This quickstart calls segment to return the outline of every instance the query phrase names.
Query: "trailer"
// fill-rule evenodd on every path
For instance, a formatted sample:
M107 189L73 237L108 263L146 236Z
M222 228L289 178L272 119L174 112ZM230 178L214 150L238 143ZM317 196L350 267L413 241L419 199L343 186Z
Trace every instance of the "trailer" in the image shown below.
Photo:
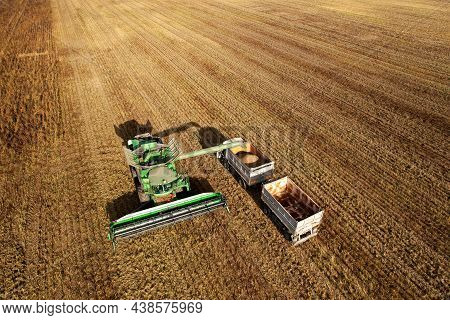
M244 189L264 182L268 180L273 176L274 168L274 162L264 155L254 146L250 143L245 141L241 138L236 138L223 142L223 144L227 144L241 142L242 144L232 148L228 148L222 151L217 153L217 156L225 167L225 168L236 176L239 182Z
M261 198L265 205L264 209L266 213L273 213L287 229L291 236L291 239L294 245L301 243L316 235L317 235L324 211L300 188L288 177L285 177L263 185Z

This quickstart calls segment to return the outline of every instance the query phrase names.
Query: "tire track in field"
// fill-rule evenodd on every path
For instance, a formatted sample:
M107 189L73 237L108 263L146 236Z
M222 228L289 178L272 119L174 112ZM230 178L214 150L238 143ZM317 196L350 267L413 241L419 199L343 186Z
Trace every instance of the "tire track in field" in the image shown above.
M379 50L372 52L373 46L365 45L365 42L355 41L355 37L348 40L349 35L356 29L358 34L361 32L361 28L369 28L369 31L373 31L374 25L361 19L354 20L342 15L335 17L328 15L323 11L321 16L321 23L314 25L302 19L291 21L288 19L255 10L242 8L227 4L227 8L214 2L209 5L216 8L221 8L224 12L229 13L235 12L247 14L250 21L257 21L275 30L281 30L282 33L291 35L300 33L298 31L307 31L307 33L300 32L304 40L308 39L313 40L309 43L326 44L332 51L334 47L351 50L354 53L377 59L388 58L390 65L390 69L395 68L400 72L402 72L401 68L406 68L410 70L417 70L418 66L414 64L405 64L404 61L411 61L416 58L423 52L422 60L428 58L429 52L424 52L423 44L422 46L413 42L417 37L417 32L414 37L404 38L404 33L409 25L418 28L420 20L408 21L406 25L404 20L397 26L400 30L387 29L383 23L376 28L377 33L382 33L383 38L377 42L377 46L390 51L386 52ZM423 82L423 76L429 69L433 70L432 75L435 76L438 69L435 61L423 61L428 68L419 70L420 76L416 79ZM441 77L445 75L445 66L447 62L447 58L445 54L441 54L441 58L444 63L440 67L441 80L444 85L446 81ZM303 10L297 9L296 14L304 14ZM326 23L322 22L324 18L333 20ZM404 57L405 52L408 55L406 59L400 59L397 57ZM284 9L290 7L284 3L283 5ZM350 21L350 23L343 24L344 21ZM317 19L316 15L311 17ZM428 19L433 18L430 15ZM343 29L348 32L342 32ZM388 40L383 43L384 39Z
M17 26L21 20L24 13L27 8L28 2L25 4L26 0L22 0L21 3L16 6L12 7L13 5L9 4L9 2L7 3L11 6L9 12L14 12L9 20L7 24L2 30L5 35L2 39L7 39L2 41L2 48L0 51L0 58L2 54L3 55L6 50L9 43L12 35L14 35ZM15 8L19 8L18 10L14 10ZM8 13L8 10L3 11Z

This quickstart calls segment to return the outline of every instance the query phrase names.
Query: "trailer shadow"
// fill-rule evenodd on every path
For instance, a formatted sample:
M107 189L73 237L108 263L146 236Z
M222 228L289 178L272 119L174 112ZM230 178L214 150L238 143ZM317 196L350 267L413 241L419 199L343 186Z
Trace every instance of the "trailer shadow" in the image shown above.
M177 127L173 127L159 132L153 132L153 127L148 119L146 123L142 124L134 119L125 122L117 126L114 124L114 129L117 136L121 138L124 146L128 140L133 138L136 135L146 133L150 133L154 136L162 138L166 137L186 131L191 128L197 128L198 131L197 136L199 142L203 148L206 148L214 146L223 142L228 139L215 127L202 127L196 122L188 122Z
M155 136L157 136L161 138L167 137L167 136L180 133L185 131L191 128L201 128L201 127L198 123L194 122L188 122L177 127L173 127L159 132L151 133Z
M113 200L106 205L106 212L108 216L110 222L118 219L136 210L140 205L139 199L136 191L130 192L124 194Z
M239 184L239 178L231 172L230 173L233 177L241 190L245 191L251 197L255 204L259 207L261 211L275 226L280 234L289 242L291 241L291 236L288 230L275 215L271 211L265 210L268 207L264 203L261 198L262 186L261 184L250 187L243 189Z

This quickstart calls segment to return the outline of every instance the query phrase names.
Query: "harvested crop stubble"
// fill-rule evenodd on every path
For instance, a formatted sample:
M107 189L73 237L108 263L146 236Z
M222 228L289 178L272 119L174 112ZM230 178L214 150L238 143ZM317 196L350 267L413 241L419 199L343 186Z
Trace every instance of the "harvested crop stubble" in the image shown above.
M436 1L341 1L197 0L193 1L28 0L0 2L0 187L1 298L178 298L449 298L449 275L448 172L449 165L448 68L448 6ZM227 138L243 136L276 163L276 176L288 175L304 190L327 209L318 237L292 248L270 219L259 209L259 193L245 192L213 156L180 163L180 168L188 172L197 191L218 190L225 194L232 213L220 211L120 242L115 254L106 238L109 218L132 211L138 202L120 147L125 137L114 129L132 120L137 124L149 123L155 133L194 122L199 125L175 134L185 151L202 147L195 135L208 126ZM262 160L244 153L245 162L256 164ZM125 130L130 136L138 127Z

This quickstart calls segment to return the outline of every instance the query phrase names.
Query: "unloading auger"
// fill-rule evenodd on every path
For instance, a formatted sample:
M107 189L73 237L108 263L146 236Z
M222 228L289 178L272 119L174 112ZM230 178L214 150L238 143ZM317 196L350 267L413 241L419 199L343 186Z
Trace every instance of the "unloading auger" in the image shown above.
M146 208L126 215L110 223L108 238L115 244L117 238L132 236L143 232L194 217L222 207L228 209L226 199L221 193L215 192L202 193L186 197L181 196L191 190L188 176L177 172L175 164L177 161L211 153L217 153L223 150L239 146L244 143L240 141L227 143L216 146L187 153L182 153L174 139L170 140L168 144L164 144L160 138L147 133L139 135L128 141L124 149L126 161L130 169L142 207Z

